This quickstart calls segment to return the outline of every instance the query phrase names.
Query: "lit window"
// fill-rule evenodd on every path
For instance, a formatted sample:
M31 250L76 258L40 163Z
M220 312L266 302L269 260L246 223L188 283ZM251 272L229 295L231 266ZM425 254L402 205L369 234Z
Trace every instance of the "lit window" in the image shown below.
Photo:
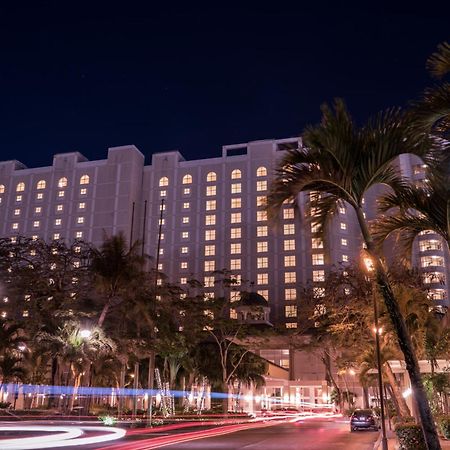
M315 265L323 265L324 263L324 254L313 254L312 257L312 264Z
M12 236L10 239L11 244L12 243L16 243L17 242L17 238L16 236Z
M164 248L160 248L159 251L159 255L164 255Z
M89 184L90 180L89 176L87 174L80 176L80 185L84 185Z
M267 171L266 167L262 166L260 167L258 167L256 173L257 177L266 176L267 176Z
M215 262L214 260L210 261L209 260L204 262L204 271L209 272L211 272L215 270Z
M188 202L184 202L183 205L183 209L189 209L190 207L190 203Z
M257 181L256 186L256 190L259 191L266 191L267 189L267 181L265 180L261 181Z
M289 288L284 290L285 298L287 300L295 300L297 295L296 290L295 288Z
M241 252L241 244L239 243L232 243L234 244L230 244L230 253L233 254L240 254Z
M210 200L206 201L206 210L215 210L216 208L216 200Z
M233 239L237 239L241 238L241 228L231 228L230 233L230 238Z
M68 181L66 177L63 177L58 180L58 186L59 188L63 188L67 187Z
M187 174L183 176L182 180L182 184L192 184L192 176L189 174Z
M83 233L82 231L78 231L75 233L75 237L78 239L79 239L83 237Z
M59 212L63 211L63 206L64 205L60 204L58 206L57 204L56 210Z
M185 277L181 277L180 280L180 284L187 284L187 278Z
M158 266L158 270L161 271L163 270L163 263L159 263ZM159 301L161 297L159 296L157 296L157 298Z
M343 246L347 246L348 244L348 243L347 239L342 238L341 241L341 245Z
M24 310L22 316L25 317L29 317L29 312L28 310Z
M314 287L313 290L313 294L314 298L321 298L325 296L325 289L322 287ZM347 288L345 288L344 291L347 295L349 293L345 291L348 289Z
M2 184L0 184L0 194L6 193L5 192L5 186Z
M39 238L38 237L37 235L32 235L32 240L35 241Z
M231 186L231 193L234 194L241 193L241 183L232 183Z
M15 209L14 211L14 215L18 216L19 215L20 215L21 210L19 209Z
M204 251L204 255L207 256L214 256L215 254L215 245L205 245Z
M183 190L183 194L186 195L190 195L190 188L184 188Z
M286 219L294 219L294 209L292 208L288 208L283 210L283 218Z
M311 241L311 245L313 249L319 249L323 248L323 243L322 239L318 238L312 238Z
M40 221L34 221L33 223L33 227L36 228L40 226Z
M54 233L53 235L53 239L55 240L59 240L60 238L60 233Z
M77 218L77 223L79 224L83 224L84 222L84 217L81 217L81 216Z
M266 273L258 273L257 276L257 284L259 285L268 284L268 274Z
M241 208L241 198L232 198L231 201L231 208Z
M80 191L80 195L86 195L87 193L87 188L81 188Z
M58 191L58 197L64 197L65 193L65 191Z
M86 204L84 203L86 202L80 202L78 206L79 206L79 209L85 209Z
M258 226L257 229L257 236L259 237L263 237L268 236L268 227L266 226Z
M215 225L216 223L216 216L214 215L206 215L205 220L205 225Z
M262 296L267 300L269 300L269 291L265 289L261 290L257 290L257 293Z
M38 190L45 189L46 187L46 181L44 180L39 180L37 183L36 187Z
M284 240L284 251L290 251L295 250L295 240L291 239L289 240Z
M167 195L167 191L165 190L161 190L160 192L160 196L162 197L166 197Z
M340 208L339 206L339 213L344 215L345 213L346 215L346 208L341 206Z
M182 219L182 223L185 224L189 224L190 219L189 218L188 216L184 216Z
M258 207L262 207L266 206L267 202L267 196L257 196L256 201L257 208Z
M163 218L158 220L158 225L165 225L165 219Z
M233 223L241 223L241 213L231 213L231 217L230 222Z
M284 235L291 235L295 234L295 225L293 224L284 224L283 227L283 231Z
M340 229L343 230L347 230L347 224L345 222L341 222L340 225Z
M235 274L230 277L231 281L232 284L236 286L239 285L241 285L242 278L240 274Z
M230 262L230 270L240 270L241 268L241 259L231 259Z
M295 255L290 255L288 256L284 256L284 266L287 267L291 267L295 266L296 262L296 258Z
M344 255L346 254L342 255L342 261L344 262L348 262L348 255Z
M160 187L164 187L169 185L169 181L168 177L161 177L159 181L159 185Z
M25 183L23 182L21 182L17 184L16 188L16 192L21 192L25 191Z
M208 241L215 240L216 236L215 230L206 230L205 233L205 240Z
M284 277L284 282L287 283L295 283L296 281L296 273L294 272L285 272Z
M43 193L37 193L36 198L38 200L42 200L44 195Z
M183 231L181 234L181 238L184 239L188 239L189 237L189 232L187 231Z
M268 268L268 258L266 257L261 257L257 258L257 268L259 269L264 268Z
M285 308L285 317L288 318L292 318L297 317L297 306L295 305L286 305Z
M231 308L230 309L229 313L230 315L230 319L237 319L237 313L235 309Z
M312 233L316 233L319 232L320 227L318 223L311 223L311 231Z
M428 240L419 241L419 247L420 251L439 250L443 249L441 244L438 240L432 239L426 239Z
M432 255L430 256L425 256L420 258L421 266L421 267L438 266L444 266L444 258L441 256Z
M214 283L215 279L214 276L205 276L204 279L204 283L205 287L214 287Z
M215 196L216 194L216 187L215 185L211 185L206 187L206 196Z
M12 225L12 229L15 230L17 230L19 228L19 224L17 223L13 223Z
M208 173L206 178L207 182L211 182L216 181L217 177L215 172L210 172Z
M181 248L181 253L183 254L187 254L188 252L188 247L184 246L182 247Z
M257 211L257 221L266 221L267 219L267 211L261 210L262 211Z
M165 238L165 234L163 233L160 234L161 240L164 240Z
M296 329L298 325L296 322L289 322L285 324L287 330L288 329Z
M181 262L180 264L180 268L183 269L188 269L188 263L186 262Z
M55 219L55 224L56 226L60 226L62 222L63 221L59 218L57 219Z
M16 202L21 202L22 200L22 195L17 195L16 198Z
M267 241L263 241L261 242L257 242L257 252L259 253L263 252L267 252L268 250L268 243Z
M231 178L234 179L240 179L242 175L240 170L238 169L236 169L231 172Z

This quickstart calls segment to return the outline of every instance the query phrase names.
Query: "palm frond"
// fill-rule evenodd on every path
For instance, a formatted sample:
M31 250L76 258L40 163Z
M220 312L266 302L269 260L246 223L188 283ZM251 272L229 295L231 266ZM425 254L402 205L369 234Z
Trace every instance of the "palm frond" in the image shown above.
M426 64L427 68L433 76L437 78L441 78L449 73L450 73L450 43L444 42L438 45L438 50L429 57Z

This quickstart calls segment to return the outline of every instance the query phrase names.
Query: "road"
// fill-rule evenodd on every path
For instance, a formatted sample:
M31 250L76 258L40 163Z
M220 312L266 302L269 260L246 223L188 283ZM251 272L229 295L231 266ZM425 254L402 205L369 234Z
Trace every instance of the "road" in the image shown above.
M363 431L350 433L348 423L341 419L320 420L316 419L311 419L300 422L292 423L285 423L265 428L251 429L221 436L177 444L163 447L168 450L289 450L372 450L379 432Z

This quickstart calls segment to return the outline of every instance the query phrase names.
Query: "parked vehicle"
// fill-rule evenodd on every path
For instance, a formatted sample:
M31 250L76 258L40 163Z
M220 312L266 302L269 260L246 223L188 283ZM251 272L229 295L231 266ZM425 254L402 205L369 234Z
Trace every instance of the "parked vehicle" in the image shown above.
M350 430L351 432L355 431L359 429L368 429L379 430L381 427L380 419L374 411L370 409L356 409L353 413L350 419Z

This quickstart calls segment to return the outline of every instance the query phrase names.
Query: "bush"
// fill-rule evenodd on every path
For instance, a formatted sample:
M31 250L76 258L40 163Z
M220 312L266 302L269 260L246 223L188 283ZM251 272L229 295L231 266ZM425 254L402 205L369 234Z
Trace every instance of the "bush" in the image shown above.
M450 439L450 415L442 415L438 420L438 424L440 431L445 439Z
M11 403L9 402L0 402L0 409L8 409L11 405Z
M401 424L397 425L395 429L398 440L400 445L399 450L427 450L423 435L422 430L420 426L415 424L411 424Z

